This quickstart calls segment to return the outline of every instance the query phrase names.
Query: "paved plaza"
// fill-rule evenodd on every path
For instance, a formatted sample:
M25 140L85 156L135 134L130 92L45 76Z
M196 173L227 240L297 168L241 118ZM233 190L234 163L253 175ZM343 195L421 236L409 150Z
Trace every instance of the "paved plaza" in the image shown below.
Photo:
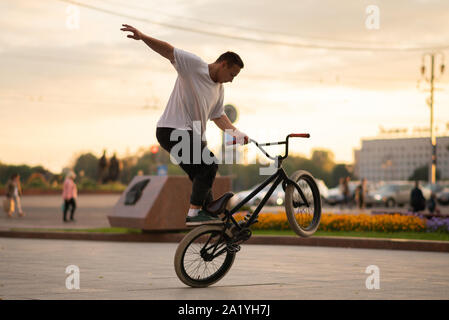
M177 277L174 270L173 261L177 243L145 243L55 240L0 238L0 299L178 299L182 300L201 299L435 299L449 299L449 257L447 253L295 246L243 245L230 272L220 281L209 288L197 289L186 287ZM0 229L5 230L13 228L95 228L110 227L106 216L121 196L117 195L80 195L75 223L62 223L60 196L23 196L23 207L28 216L24 218L0 216ZM66 274L66 268L73 265L80 269L80 289L66 289L66 279L72 274ZM365 273L368 266L377 266L379 271L379 289L367 289L366 283L371 274Z
M8 218L4 212L0 215L0 230L7 230L13 228L69 228L74 229L97 228L109 228L110 225L106 215L110 214L113 207L120 198L120 194L109 194L105 195L95 194L92 195L80 194L77 200L77 208L75 212L75 216L76 222L63 223L62 218L62 197L59 195L32 195L22 197L22 206L26 216L22 218L15 214L12 218ZM69 211L68 216L71 216Z
M210 287L201 289L186 287L176 276L173 265L174 254L177 245L173 243L138 243L0 238L0 298L5 299L203 299L400 299L449 299L449 255L444 253L294 246L243 245L230 272L221 281ZM66 289L66 279L73 274L66 274L66 268L71 265L78 266L80 274L80 289ZM379 274L379 289L367 289L366 283L371 274L365 273L367 266L378 266Z

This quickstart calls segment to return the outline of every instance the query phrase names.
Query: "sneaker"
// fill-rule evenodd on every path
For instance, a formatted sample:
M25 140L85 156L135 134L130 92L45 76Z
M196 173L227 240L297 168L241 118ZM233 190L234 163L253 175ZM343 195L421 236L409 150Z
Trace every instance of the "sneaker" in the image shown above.
M223 222L222 220L217 217L213 216L207 212L203 210L200 210L197 216L193 217L187 216L186 221L186 225L189 226L194 226L206 224L222 224Z

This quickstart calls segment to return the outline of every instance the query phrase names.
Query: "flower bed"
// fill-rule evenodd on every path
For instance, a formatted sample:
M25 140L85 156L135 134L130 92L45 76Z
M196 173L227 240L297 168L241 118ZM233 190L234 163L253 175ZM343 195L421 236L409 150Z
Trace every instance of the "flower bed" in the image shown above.
M427 220L426 224L428 232L449 232L449 218L442 218L434 217L432 218Z
M318 230L323 231L358 231L393 232L449 232L449 218L433 218L428 220L418 216L406 216L398 214L376 215L358 214L358 215L322 213L320 225ZM285 213L261 213L258 218L259 222L250 227L254 230L289 230L290 228Z

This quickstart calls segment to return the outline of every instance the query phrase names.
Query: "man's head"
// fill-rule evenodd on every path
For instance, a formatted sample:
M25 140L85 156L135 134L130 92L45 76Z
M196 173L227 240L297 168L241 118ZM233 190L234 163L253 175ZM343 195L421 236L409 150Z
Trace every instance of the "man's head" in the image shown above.
M240 71L244 66L242 59L236 53L228 51L228 52L224 53L216 60L214 64L216 64L217 68L216 79L213 80L220 83L231 82L237 76Z

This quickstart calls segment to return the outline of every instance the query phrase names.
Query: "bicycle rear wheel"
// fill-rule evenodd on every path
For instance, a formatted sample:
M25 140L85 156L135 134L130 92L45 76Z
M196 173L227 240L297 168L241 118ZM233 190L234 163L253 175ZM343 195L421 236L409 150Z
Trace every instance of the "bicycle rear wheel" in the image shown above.
M288 184L285 190L285 205L287 218L290 226L299 236L306 237L312 236L318 228L321 217L321 199L318 187L312 175L306 171L298 170L291 175L290 179L298 184L302 194L302 196L293 184Z
M179 279L188 286L195 287L205 287L209 286L223 278L232 266L235 258L235 252L228 251L226 241L223 237L223 226L204 225L194 229L185 236L179 244L175 254L174 264L176 273Z

